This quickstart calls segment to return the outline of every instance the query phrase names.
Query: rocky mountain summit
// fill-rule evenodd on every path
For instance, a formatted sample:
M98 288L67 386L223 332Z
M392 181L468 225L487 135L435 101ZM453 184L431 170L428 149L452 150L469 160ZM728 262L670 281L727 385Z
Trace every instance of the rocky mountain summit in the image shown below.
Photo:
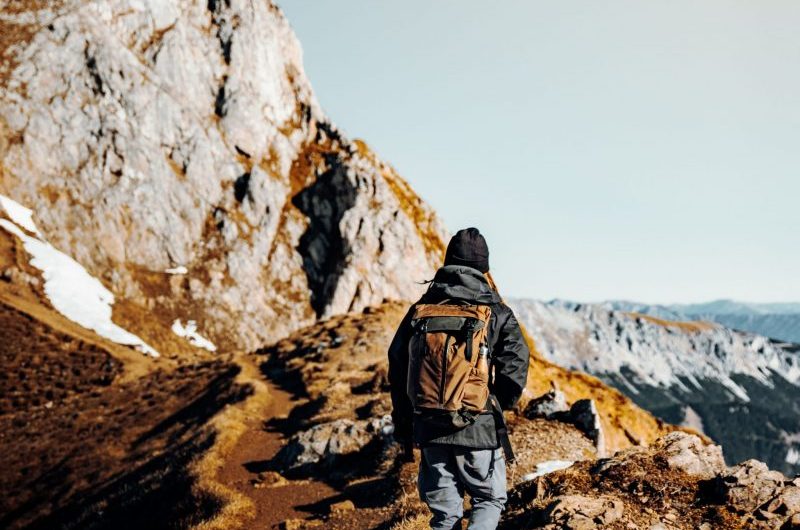
M303 70L299 44L279 9L269 1L87 2L83 0L62 0L55 2L10 2L0 16L2 27L0 89L0 192L34 211L39 228L50 244L78 261L119 296L166 320L194 320L200 332L222 347L251 349L317 319L418 292L442 257L445 232L437 217L393 170L377 158L364 143L347 139L322 113Z
M800 355L794 347L760 336L731 330L718 324L706 322L676 322L641 314L610 310L603 306L559 301L545 303L536 301L515 300L512 304L544 356L559 365L592 374L623 392L639 405L667 421L692 427L721 443L731 463L750 458L762 459L774 468L791 474L800 471L800 404Z

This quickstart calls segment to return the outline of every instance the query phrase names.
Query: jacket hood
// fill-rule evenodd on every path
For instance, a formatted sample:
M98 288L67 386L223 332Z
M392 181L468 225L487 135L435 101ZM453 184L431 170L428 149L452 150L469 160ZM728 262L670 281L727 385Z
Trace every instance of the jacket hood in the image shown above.
M432 282L423 298L427 302L436 302L450 298L486 305L502 302L499 294L492 290L484 275L476 269L460 265L447 265L440 268L436 273Z

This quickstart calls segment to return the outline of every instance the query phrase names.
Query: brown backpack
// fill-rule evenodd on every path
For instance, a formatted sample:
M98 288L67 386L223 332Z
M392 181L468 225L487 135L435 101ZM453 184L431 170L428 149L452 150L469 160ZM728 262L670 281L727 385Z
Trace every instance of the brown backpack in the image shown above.
M444 304L421 304L416 306L411 321L413 333L409 343L409 358L407 392L416 413L426 420L440 425L461 428L473 423L477 414L487 410L489 394L488 331L492 308L484 305L454 305Z

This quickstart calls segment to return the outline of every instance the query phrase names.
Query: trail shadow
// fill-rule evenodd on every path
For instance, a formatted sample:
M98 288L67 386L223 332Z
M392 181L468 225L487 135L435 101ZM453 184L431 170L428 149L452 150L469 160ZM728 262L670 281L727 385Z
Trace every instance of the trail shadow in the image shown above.
M234 379L240 368L225 366L205 383L198 383L199 392L189 401L176 406L174 399L181 394L182 388L172 387L159 395L172 413L160 422L156 413L160 407L157 403L152 406L142 397L149 385L172 384L173 379L155 374L146 381L136 381L131 387L109 388L103 392L122 394L121 402L140 414L122 421L96 423L88 435L58 424L51 425L51 429L58 429L79 440L62 458L27 479L29 498L0 515L0 528L37 530L106 529L138 530L143 528L162 530L191 527L213 516L222 506L217 498L196 488L196 477L190 472L192 463L214 445L215 434L207 422L228 404L239 402L253 392L251 386L235 384ZM108 410L81 396L80 404L88 415L109 416ZM124 454L111 456L105 453L111 445L110 437L119 437L131 441L114 447L124 448ZM134 423L149 420L152 427L134 439L134 433L148 426ZM46 456L45 447L32 452L31 461ZM104 403L108 400L100 393L95 401Z
M29 530L75 529L96 530L104 529L137 530L144 528L163 530L187 527L202 522L215 514L222 505L217 499L207 494L198 494L194 487L196 479L189 474L188 469L193 460L212 446L214 441L213 433L197 434L173 449L126 473L122 473L84 495L76 501L58 509L24 527ZM16 514L11 513L0 520L0 526L7 527Z
M268 420L264 422L264 429L273 432L278 432L286 438L297 432L303 430L312 426L311 420L321 409L324 404L323 399L318 399L300 404L291 409L288 416L284 418L276 417Z
M287 369L286 363L287 359L279 355L271 348L267 348L256 351L258 355L266 357L266 360L260 364L259 368L262 374L274 385L280 389L291 394L295 399L306 398L308 397L302 375L299 369ZM292 358L299 357L304 358L310 350L306 348L299 348L293 352Z
M144 433L133 442L134 448L155 437L160 436L170 430L170 441L178 440L187 433L204 425L210 417L223 408L226 404L239 402L253 394L253 388L248 385L236 385L234 379L241 369L237 366L231 366L215 377L197 398Z
M316 502L297 506L296 509L315 514L329 514L331 505L347 500L351 501L357 509L372 509L385 507L391 503L393 499L392 487L395 483L392 477L383 476L342 487L338 494L327 497Z

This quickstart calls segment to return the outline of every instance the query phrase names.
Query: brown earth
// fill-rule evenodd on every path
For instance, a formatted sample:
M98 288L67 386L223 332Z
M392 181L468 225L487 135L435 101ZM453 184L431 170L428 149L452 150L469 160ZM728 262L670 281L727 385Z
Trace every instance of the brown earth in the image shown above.
M395 330L406 309L404 303L386 303L361 313L336 316L300 331L255 354L254 358L260 362L264 376L280 389L271 390L276 399L264 409L264 417L273 417L265 423L254 422L231 452L216 479L234 487L252 502L255 508L254 526L268 527L282 520L289 520L289 524L322 525L326 528L348 529L389 528L401 524L414 525L427 520L427 509L419 502L416 492L416 463L404 461L390 438L380 443L353 447L351 452L332 456L315 464L286 469L285 456L278 450L294 443L292 436L312 428L343 420L359 422L382 417L391 411L388 389L386 350ZM513 481L534 470L537 463L548 460L577 460L595 457L594 445L574 426L555 421L527 419L510 415L510 427L520 462L510 472ZM336 504L351 501L355 510L335 511Z
M104 527L114 520L117 528L154 527L151 520L192 520L216 509L213 499L200 500L198 508L192 489L194 479L187 473L190 460L213 444L215 433L206 427L207 420L227 404L246 397L248 389L233 382L239 367L223 362L208 362L154 370L145 376L125 382L120 375L123 364L108 351L57 330L6 303L0 303L0 325L4 339L0 345L2 408L0 412L0 489L5 493L0 500L1 528L54 528L64 520L80 521L82 528L93 528L101 512ZM176 504L162 502L171 498Z
M0 486L11 493L0 500L0 526L11 528L194 528L201 530L228 528L314 527L354 530L424 527L429 514L416 495L416 464L405 459L391 437L372 434L370 443L354 443L315 462L298 466L287 465L288 448L297 447L299 434L340 421L366 425L390 414L386 350L407 305L394 302L322 321L253 354L209 354L195 349L188 355L167 328L174 315L151 314L134 304L115 304L115 319L151 340L165 354L158 361L99 337L59 315L44 297L42 279L17 240L0 230L0 363ZM647 442L675 428L661 423L591 376L568 372L542 359L533 351L527 395L540 395L555 381L571 401L589 397L596 401L611 450ZM543 419L529 420L512 412L507 417L520 462L509 471L512 486L544 460L593 460L596 456L594 444L572 425ZM178 280L153 277L152 287L167 294Z
M268 387L270 399L267 406L262 410L262 417L272 420L265 423L259 422L243 434L233 448L216 478L220 482L232 487L251 499L255 509L252 524L260 528L271 528L288 519L306 519L310 513L315 513L315 507L326 499L338 495L337 490L321 481L307 480L287 480L269 469L269 463L285 443L285 438L272 422L284 420L293 409L302 404L287 392L271 385Z
M292 467L287 456L303 434L339 421L368 423L390 413L385 351L406 305L394 302L322 321L254 354L231 356L225 360L180 363L167 359L154 361L103 340L59 317L52 309L36 303L36 293L12 282L0 283L0 328L8 339L0 345L3 367L0 388L0 486L11 494L2 500L0 526L11 528L193 528L200 530L239 528L305 528L413 530L425 528L429 515L416 494L417 451L409 462L390 438L374 434L370 443L354 443L315 462ZM508 529L535 528L576 498L588 504L602 499L625 516L605 528L647 528L660 514L685 516L685 521L665 528L748 528L741 517L724 504L699 503L707 488L704 482L671 467L658 455L636 447L624 466L603 467L590 440L570 424L544 419L529 420L511 411L507 417L520 462L510 468L511 499L503 524ZM530 389L555 380L569 397L590 397L607 406L620 398L592 378L567 372L536 358L532 359ZM523 483L522 478L548 459L578 461L572 468ZM631 418L670 430L623 401L612 425L638 426ZM631 434L651 442L652 431ZM634 436L623 436L631 447Z
M28 264L28 256L17 239L0 229L0 463L0 528L170 528L193 525L219 510L220 500L197 487L198 478L192 474L192 463L214 445L219 435L208 422L227 405L248 397L251 387L236 380L241 368L229 361L206 358L179 363L167 358L154 360L132 349L112 343L57 314L44 296L39 272Z
M713 530L797 529L793 522L800 512L800 480L791 480L767 469L763 464L750 462L726 469L720 448L706 445L696 436L676 431L647 448L634 448L618 453L613 458L596 461L582 461L565 470L552 473L519 485L511 492L506 514L499 528L507 530L573 528Z

